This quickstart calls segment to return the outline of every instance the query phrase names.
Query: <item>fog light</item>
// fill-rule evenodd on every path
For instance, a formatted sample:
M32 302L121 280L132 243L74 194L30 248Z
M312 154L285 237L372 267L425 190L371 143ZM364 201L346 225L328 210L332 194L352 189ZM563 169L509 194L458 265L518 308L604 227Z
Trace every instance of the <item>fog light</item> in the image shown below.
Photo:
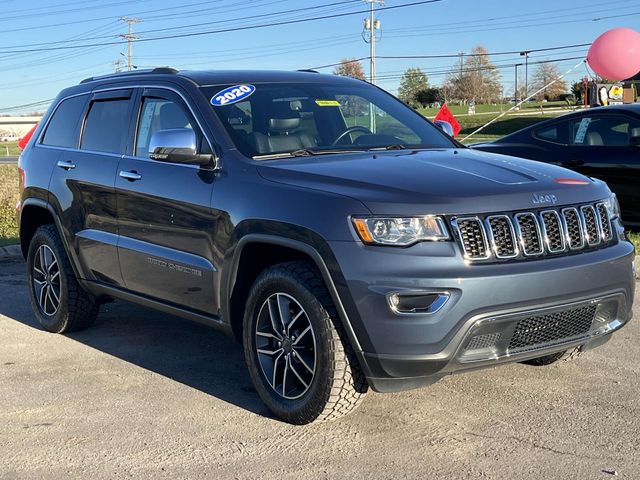
M388 295L388 300L391 310L398 314L431 314L435 313L443 307L449 298L449 293L445 292L422 292L418 293L393 293Z

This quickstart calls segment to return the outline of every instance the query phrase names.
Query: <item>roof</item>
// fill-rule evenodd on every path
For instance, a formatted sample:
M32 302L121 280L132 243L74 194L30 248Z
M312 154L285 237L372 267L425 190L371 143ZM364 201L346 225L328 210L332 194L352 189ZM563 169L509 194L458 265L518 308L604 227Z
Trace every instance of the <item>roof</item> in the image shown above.
M180 71L167 67L163 67L147 70L136 70L128 72L121 72L102 76L86 78L81 84L97 81L119 80L145 76L179 77L186 78L201 86L212 85L220 85L250 83L304 82L320 82L325 81L351 83L360 81L350 78L333 75L321 74L312 70L285 71L269 70L256 70Z

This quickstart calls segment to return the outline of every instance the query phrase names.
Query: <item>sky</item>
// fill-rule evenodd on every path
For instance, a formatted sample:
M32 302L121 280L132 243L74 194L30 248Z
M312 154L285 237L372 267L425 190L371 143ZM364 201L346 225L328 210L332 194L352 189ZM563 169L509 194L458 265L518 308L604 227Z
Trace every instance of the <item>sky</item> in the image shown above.
M119 19L125 16L141 20L132 27L138 39L133 45L133 64L139 68L170 66L180 69L296 69L318 67L339 62L343 58L358 58L369 56L369 45L363 41L363 22L369 5L363 0L32 0L2 0L3 29L0 33L0 113L24 114L46 108L46 102L62 89L87 77L116 71L115 62L126 62L127 43L117 35L127 33L127 24ZM420 0L389 0L376 6L381 25L376 46L378 85L396 94L400 77L406 68L419 67L426 73L431 84L439 85L458 58L389 59L384 56L455 55L482 44L490 53L515 52L590 43L606 30L622 26L640 30L640 2L636 0L611 0L605 3L590 0L576 1L538 0L534 2L486 0L436 0L411 6ZM563 59L556 64L561 72L569 70L585 57L588 47L584 46L530 53L529 62ZM514 64L524 61L518 54L491 55L491 61L500 67L505 95L514 89ZM576 80L588 74L586 65L579 65L568 76L568 80ZM522 66L519 71L520 83L525 80ZM331 74L333 66L318 70ZM368 75L368 59L362 63ZM529 76L536 67L530 65ZM263 25L292 22L273 26Z

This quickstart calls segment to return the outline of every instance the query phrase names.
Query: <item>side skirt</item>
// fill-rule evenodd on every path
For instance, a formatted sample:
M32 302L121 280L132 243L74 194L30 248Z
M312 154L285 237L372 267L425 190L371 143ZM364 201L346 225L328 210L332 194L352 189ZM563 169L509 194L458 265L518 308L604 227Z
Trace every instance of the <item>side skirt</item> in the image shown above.
M230 326L222 321L220 317L208 315L169 304L119 288L85 280L79 280L83 287L96 297L104 296L111 297L182 318L214 328L230 336L233 336Z

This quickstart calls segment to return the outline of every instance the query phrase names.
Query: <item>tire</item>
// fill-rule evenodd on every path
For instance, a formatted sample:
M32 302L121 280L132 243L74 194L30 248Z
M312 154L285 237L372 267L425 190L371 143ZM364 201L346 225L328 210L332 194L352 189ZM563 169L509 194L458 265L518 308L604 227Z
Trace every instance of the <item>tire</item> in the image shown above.
M253 384L262 400L275 415L291 424L304 424L338 418L351 412L361 403L368 390L368 385L342 328L335 309L320 274L312 264L305 262L287 262L268 268L259 275L250 291L243 323L243 343L246 361Z
M532 366L547 366L555 363L561 360L571 360L575 358L580 355L581 351L582 351L580 346L575 348L540 357L524 361L520 363Z
M33 237L30 244L27 257L27 275L29 294L32 307L38 321L45 330L55 333L63 333L82 330L93 324L97 316L99 307L95 299L80 286L65 251L58 233L54 225L46 225L38 228Z

